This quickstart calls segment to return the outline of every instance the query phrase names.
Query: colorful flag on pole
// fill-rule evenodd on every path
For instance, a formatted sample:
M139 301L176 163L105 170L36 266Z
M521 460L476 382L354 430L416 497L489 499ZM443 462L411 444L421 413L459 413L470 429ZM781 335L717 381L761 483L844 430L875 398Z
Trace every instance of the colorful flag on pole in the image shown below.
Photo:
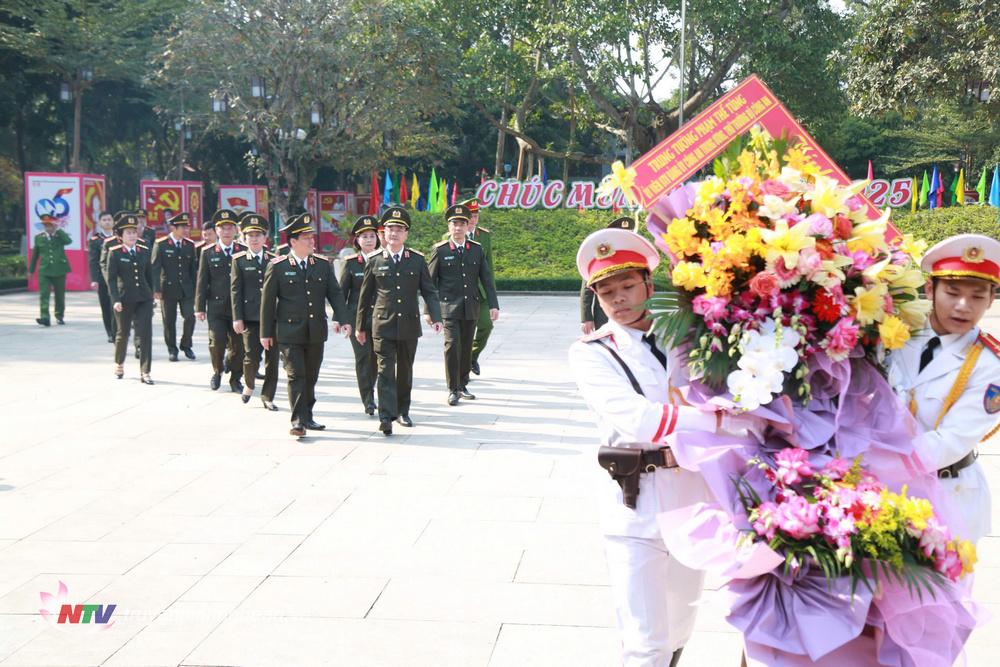
M930 209L935 209L940 207L940 203L938 191L942 189L940 176L936 164L933 168L930 184L929 198L928 199Z
M414 173L412 180L412 189L411 193L412 205L415 210L419 210L418 207L419 207L420 189L416 174Z
M965 189L964 168L961 168L956 181L955 192L955 204L959 206L965 206Z
M409 195L407 187L407 182L405 178L405 174L400 173L399 178L399 203L404 207L408 205Z
M871 161L869 158L868 163L867 180L870 181L874 180L873 167L872 159Z
M929 195L930 189L927 171L924 169L922 180L922 184L919 193L919 208L927 208L929 204Z
M978 205L986 205L987 201L987 168L984 166L981 172L981 176L978 182L976 189L978 196Z
M391 178L390 173L388 169L386 169L385 176L383 198L383 204L389 205L392 201L392 196L393 182Z
M547 166L543 161L542 172L542 178L543 184L547 185L548 179Z
M990 192L989 201L990 205L996 207L1000 208L1000 165L995 165Z
M911 212L916 212L917 210L919 196L918 193L918 187L917 178L913 176L912 180L911 191Z
M438 190L438 182L435 169L432 167L429 183L429 189L426 202L425 211L432 212L436 211Z
M448 192L448 187L446 179L442 178L438 192L437 212L441 213L445 212L448 206L447 204Z
M451 196L450 205L455 205L457 202L458 193L457 184L457 179L453 184L452 192Z
M367 214L370 215L377 216L379 212L379 208L381 199L381 195L379 191L377 172L373 169L371 173L370 196Z

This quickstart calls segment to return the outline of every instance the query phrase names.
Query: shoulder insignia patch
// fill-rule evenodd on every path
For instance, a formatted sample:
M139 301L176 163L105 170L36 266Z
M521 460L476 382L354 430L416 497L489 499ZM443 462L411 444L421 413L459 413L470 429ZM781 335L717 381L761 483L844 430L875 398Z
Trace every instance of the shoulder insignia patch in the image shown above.
M481 246L481 244L475 240L467 239L467 244L471 244L477 246Z
M108 236L104 241L105 244L109 244L115 242L119 242L119 239L115 236Z
M414 250L410 248L405 249L411 253L415 255L420 257L424 257L424 254L418 251Z
M990 384L987 388L984 395L984 409L989 414L994 414L1000 412L1000 385L994 384Z
M272 264L276 264L280 262L285 259L286 259L287 256L277 256L273 258L272 257L271 262Z
M613 330L602 328L595 331L589 334L582 336L579 340L585 343L590 343L600 339L609 338L614 343Z
M1000 357L1000 340L985 332L981 331L979 335L978 340L984 347L992 352L996 356Z
M248 251L242 251L233 255L233 259L237 259L246 256L247 252Z
M449 243L449 239L445 239L436 243L435 243L433 247L436 248L445 245Z
M488 234L492 234L492 232L488 229L482 226L477 226L476 231L476 233L480 232L484 232Z

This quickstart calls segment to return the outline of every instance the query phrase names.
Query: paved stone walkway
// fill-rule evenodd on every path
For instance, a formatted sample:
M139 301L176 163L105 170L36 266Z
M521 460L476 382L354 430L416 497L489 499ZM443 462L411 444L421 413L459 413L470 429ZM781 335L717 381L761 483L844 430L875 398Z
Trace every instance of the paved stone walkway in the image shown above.
M140 385L136 360L128 358L124 381L112 378L112 347L104 341L94 294L69 295L66 327L38 328L35 294L0 295L0 662L4 665L258 665L602 667L617 664L617 640L591 489L594 474L593 429L565 366L566 350L577 334L575 297L505 297L503 314L482 363L485 374L470 387L479 398L450 409L445 403L441 336L427 334L418 348L412 416L417 425L385 440L363 411L355 388L350 347L341 337L328 343L316 414L329 430L299 443L290 438L283 378L275 414L207 386L210 374L204 324L196 329L196 362L167 363L158 315L154 316L154 387ZM739 639L716 610L705 608L683 665L739 665ZM60 580L69 588L65 603L116 604L111 627L51 624L39 615L40 591L56 594ZM995 611L1000 600L1000 536L983 543L977 585L979 598ZM993 665L1000 643L996 621L972 637L969 665ZM1000 489L1000 463L995 442L982 453L995 489ZM1000 307L989 324L1000 329Z

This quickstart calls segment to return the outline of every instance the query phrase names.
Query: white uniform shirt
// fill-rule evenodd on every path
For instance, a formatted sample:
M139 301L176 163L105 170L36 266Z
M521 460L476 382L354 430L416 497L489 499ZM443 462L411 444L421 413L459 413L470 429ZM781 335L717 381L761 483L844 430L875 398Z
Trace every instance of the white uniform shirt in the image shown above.
M997 424L999 415L986 412L985 397L991 384L1000 384L1000 359L988 348L983 349L963 392L935 430L935 424L969 351L981 332L978 327L963 335L941 335L941 345L932 360L923 371L919 371L920 358L929 340L936 335L929 327L910 339L903 348L889 355L889 381L908 408L915 401L916 419L923 432L916 441L918 453L929 469L941 469L957 462L976 449L978 444ZM958 472L958 477L940 479L942 486L953 497L954 508L965 522L965 526L950 526L953 535L974 541L989 533L991 524L991 500L984 471L978 461Z
M715 432L715 413L703 413L692 407L677 407L670 404L670 376L682 381L681 365L668 354L668 373L641 338L645 333L609 322L593 334L574 343L569 350L569 361L581 394L594 415L601 445L646 449L657 449L668 445L673 433L679 430L697 430ZM709 490L698 473L680 469L660 469L640 476L640 490L635 511L624 505L620 486L597 463L595 450L593 466L600 479L601 525L604 534L659 539L660 533L656 521L656 514L711 498ZM598 337L611 346L628 366L643 391L643 396L635 391L618 361L598 343L588 341Z

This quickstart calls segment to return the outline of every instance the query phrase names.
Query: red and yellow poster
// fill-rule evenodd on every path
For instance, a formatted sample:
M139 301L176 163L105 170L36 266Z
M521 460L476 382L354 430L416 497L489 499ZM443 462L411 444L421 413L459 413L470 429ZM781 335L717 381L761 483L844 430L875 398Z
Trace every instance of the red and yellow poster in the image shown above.
M186 212L190 215L192 236L199 236L203 217L203 186L201 182L181 181L160 181L142 180L140 184L140 196L142 205L146 210L149 225L165 234L167 218L181 212Z
M776 138L784 135L797 138L812 149L811 154L814 160L842 185L850 184L851 180L835 162L830 158L759 78L754 74L743 81L631 165L635 172L634 191L639 201L645 208L683 183L722 152L731 142L758 124ZM881 212L865 198L870 217L877 218Z

